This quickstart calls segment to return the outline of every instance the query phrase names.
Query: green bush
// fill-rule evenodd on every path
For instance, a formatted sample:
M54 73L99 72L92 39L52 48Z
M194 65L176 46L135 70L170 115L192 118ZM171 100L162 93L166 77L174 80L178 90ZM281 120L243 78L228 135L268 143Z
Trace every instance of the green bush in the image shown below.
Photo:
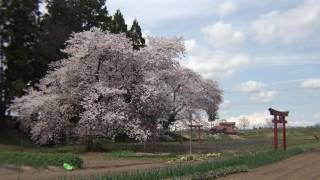
M83 161L79 156L69 153L59 154L61 153L32 153L12 152L1 152L0 155L0 164L13 165L28 165L36 167L45 166L62 166L64 162L65 163L68 163L73 165L74 166L79 168L82 167Z

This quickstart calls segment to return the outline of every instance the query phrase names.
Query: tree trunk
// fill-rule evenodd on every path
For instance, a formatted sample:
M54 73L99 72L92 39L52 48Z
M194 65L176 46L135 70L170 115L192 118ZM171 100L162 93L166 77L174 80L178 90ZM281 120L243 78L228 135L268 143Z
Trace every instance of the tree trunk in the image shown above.
M0 116L0 134L5 134L7 132L7 128L6 117L4 113L1 113Z
M173 114L169 115L169 117L167 121L162 124L163 130L165 135L168 135L169 133L170 124L171 125L176 121L175 116L176 115Z

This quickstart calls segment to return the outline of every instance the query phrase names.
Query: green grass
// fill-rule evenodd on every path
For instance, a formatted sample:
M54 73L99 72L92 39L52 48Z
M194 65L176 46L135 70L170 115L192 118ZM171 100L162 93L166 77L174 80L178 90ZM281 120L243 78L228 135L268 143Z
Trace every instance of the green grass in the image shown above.
M69 153L62 154L58 153L34 153L12 152L0 152L0 165L27 165L35 167L57 166L62 166L64 162L65 163L68 163L73 165L78 168L82 167L83 161L81 158L76 155Z
M250 153L242 155L237 155L230 157L226 158L207 161L195 163L187 163L170 166L163 168L154 169L132 173L125 172L121 174L110 175L102 176L94 176L87 179L106 180L146 180L144 179L153 180L173 178L176 178L193 175L193 174L198 173L203 174L211 171L215 171L218 169L236 166L245 166L251 169L282 160L298 154L300 154L315 147L318 147L318 145L306 145L304 146L290 148L286 151L265 151L254 153ZM72 179L85 179L87 178L79 177L79 178L75 177Z
M105 157L116 158L124 158L137 157L136 153L133 151L128 150L126 151L115 151L104 154L107 156Z
M126 151L114 151L106 153L105 154L106 159L154 159L168 160L177 156L177 154L173 153L141 153L128 150Z
M287 138L289 142L293 142L301 140L305 140L309 139L310 140L314 139L314 135L320 136L320 128L318 127L308 127L304 128L298 127L300 128L287 128ZM243 135L240 136L247 139L252 139L256 140L261 139L268 139L272 140L273 136L273 132L271 128L266 128L268 129L259 129L249 130L245 131ZM281 138L281 136L279 133L279 138ZM282 133L282 130L279 131Z

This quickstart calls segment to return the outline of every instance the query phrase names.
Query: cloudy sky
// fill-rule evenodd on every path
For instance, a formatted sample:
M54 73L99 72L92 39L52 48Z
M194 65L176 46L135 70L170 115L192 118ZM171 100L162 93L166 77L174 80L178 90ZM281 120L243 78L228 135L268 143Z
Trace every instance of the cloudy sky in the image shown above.
M129 25L135 17L140 23L145 34L160 36L184 36L187 54L182 63L200 73L206 77L218 81L224 92L224 102L221 106L219 114L221 118L232 120L244 115L253 121L263 121L268 114L267 110L270 106L280 110L290 110L289 123L293 125L309 125L320 122L320 19L320 0L267 0L263 1L241 0L129 0L108 0L107 6L112 15L116 9L121 9Z

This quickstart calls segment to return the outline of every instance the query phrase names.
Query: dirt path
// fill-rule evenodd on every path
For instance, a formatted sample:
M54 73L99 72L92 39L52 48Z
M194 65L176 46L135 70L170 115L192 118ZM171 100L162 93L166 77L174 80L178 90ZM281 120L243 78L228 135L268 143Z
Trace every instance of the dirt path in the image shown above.
M83 169L79 169L69 172L64 171L62 168L52 167L47 168L49 169L37 169L29 167L22 167L20 171L13 167L0 167L0 180L48 180L61 179L61 177L75 177L75 176L79 177L97 175L105 175L112 172L118 172L127 171L127 172L144 169L167 166L168 165L166 162L159 160L108 160L104 159L97 154L90 154L82 157L86 162Z
M283 161L255 169L250 172L232 175L224 178L220 178L219 180L300 180L304 179L309 180L320 180L320 150L315 152L311 152L296 156Z

